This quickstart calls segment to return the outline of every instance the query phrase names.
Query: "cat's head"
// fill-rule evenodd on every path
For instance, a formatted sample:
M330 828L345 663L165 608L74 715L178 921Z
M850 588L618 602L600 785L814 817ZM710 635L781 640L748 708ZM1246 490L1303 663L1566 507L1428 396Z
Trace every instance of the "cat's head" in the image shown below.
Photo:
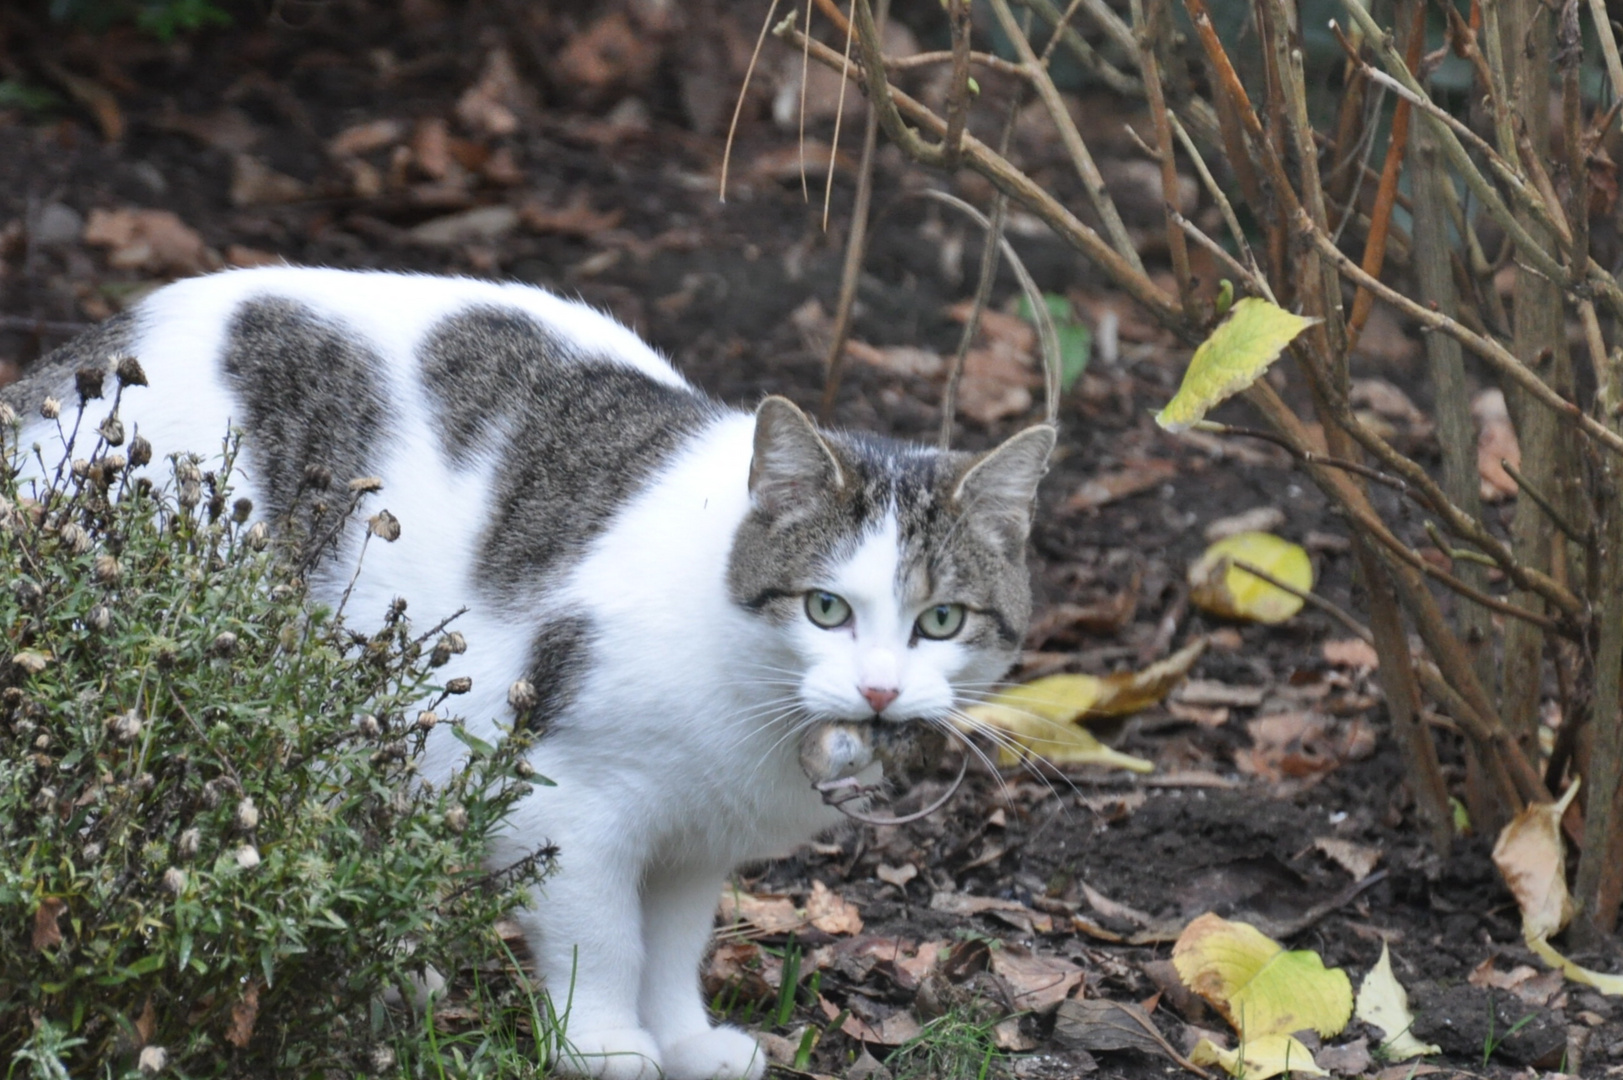
M751 509L738 531L730 557L729 586L733 601L770 626L777 656L763 660L763 679L781 687L790 682L802 713L821 720L942 720L964 693L986 690L1016 660L1032 607L1025 553L1036 490L1056 438L1052 426L1028 428L984 455L946 451L869 436L820 432L800 410L783 398L770 397L757 410L750 480Z

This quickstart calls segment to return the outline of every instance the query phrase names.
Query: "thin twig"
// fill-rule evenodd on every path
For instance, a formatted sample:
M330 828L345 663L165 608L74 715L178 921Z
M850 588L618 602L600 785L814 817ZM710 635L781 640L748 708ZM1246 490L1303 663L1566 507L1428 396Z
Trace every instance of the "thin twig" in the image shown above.
M1327 599L1308 590L1300 589L1245 561L1229 559L1230 565L1300 599L1306 603L1318 608L1339 622L1366 643L1373 643L1373 635L1369 629L1344 609Z
M1520 492L1527 495L1545 514L1556 527L1560 531L1575 543L1584 544L1591 539L1586 531L1580 530L1558 511L1549 499L1527 480L1518 468L1508 460L1500 458L1500 466L1517 484Z
M764 20L741 85L731 120L725 145L719 183L719 201L724 203L726 199L727 183L730 164L730 157L736 131L756 64L780 0L772 0Z
M1263 277L1247 238L1230 201L1211 173L1196 145L1176 116L1172 114L1169 118L1172 129L1222 215L1236 246L1243 256L1252 276L1261 283L1261 294L1272 302L1276 302Z

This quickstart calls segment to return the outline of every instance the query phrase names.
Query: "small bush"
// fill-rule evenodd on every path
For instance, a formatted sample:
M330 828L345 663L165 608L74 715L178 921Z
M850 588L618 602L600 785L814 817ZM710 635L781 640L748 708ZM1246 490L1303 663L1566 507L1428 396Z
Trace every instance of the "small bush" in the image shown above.
M403 987L427 964L444 971L499 953L492 923L537 879L545 853L494 878L481 870L488 835L526 789L522 736L491 746L455 728L470 749L468 767L439 788L415 779L415 760L446 694L431 675L438 629L416 637L397 600L374 635L352 632L337 615L311 606L293 569L228 489L234 445L214 472L188 457L171 462L172 482L156 488L138 467L152 451L138 437L126 447L115 419L94 426L82 403L60 423L96 446L82 458L46 468L49 480L19 491L12 419L0 414L0 1072L9 1075L123 1074L163 1067L196 1076L332 1067L355 1073L390 1034L378 1001L386 987Z

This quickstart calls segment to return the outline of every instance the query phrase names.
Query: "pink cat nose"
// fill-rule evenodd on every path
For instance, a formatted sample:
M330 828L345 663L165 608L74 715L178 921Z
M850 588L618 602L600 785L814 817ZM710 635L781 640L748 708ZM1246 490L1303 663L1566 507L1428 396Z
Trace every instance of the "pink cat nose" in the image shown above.
M859 691L876 713L880 713L899 696L899 691L895 689L882 689L870 687L859 687Z

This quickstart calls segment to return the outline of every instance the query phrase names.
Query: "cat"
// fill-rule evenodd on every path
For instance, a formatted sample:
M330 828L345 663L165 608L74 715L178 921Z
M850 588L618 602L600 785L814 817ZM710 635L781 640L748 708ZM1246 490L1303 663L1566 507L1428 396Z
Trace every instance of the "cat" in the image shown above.
M560 860L529 910L517 913L543 984L568 1017L558 1070L613 1080L759 1080L767 1058L750 1034L711 1022L700 993L700 969L724 880L738 865L782 855L843 820L814 790L797 755L797 740L819 723L946 726L958 700L1004 675L1017 655L1031 608L1025 551L1037 487L1056 437L1051 425L1032 426L981 456L819 428L784 397L766 397L752 413L723 406L698 391L630 331L592 309L533 287L460 278L278 267L220 273L170 284L43 359L3 395L24 414L21 446L58 440L56 423L36 418L47 393L73 407L73 372L137 356L150 386L126 388L119 416L163 455L218 446L231 424L244 432L237 484L264 521L286 520L313 468L343 482L374 475L402 531L397 543L369 545L347 611L381 613L398 594L423 627L466 607L456 624L469 646L443 672L473 679L459 706L475 735L494 737L515 680L529 681L539 731L530 764L557 786L536 786L506 824L491 861L505 867L551 840ZM356 523L311 582L314 599L332 603L348 582L362 538ZM433 782L457 767L461 746L440 727L426 749L421 775Z

